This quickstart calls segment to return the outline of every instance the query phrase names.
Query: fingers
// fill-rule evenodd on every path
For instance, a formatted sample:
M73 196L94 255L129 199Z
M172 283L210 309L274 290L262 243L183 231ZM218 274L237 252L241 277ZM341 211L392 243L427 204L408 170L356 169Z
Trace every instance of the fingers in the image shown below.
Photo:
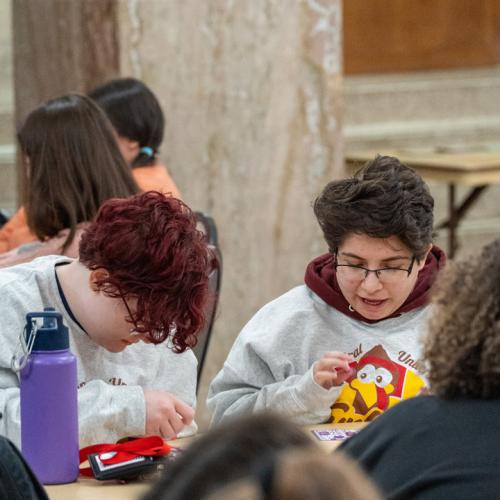
M165 419L161 422L160 431L161 436L166 440L176 438L177 434L181 432L184 427L184 424L181 418L177 415L171 415L169 419Z
M146 434L159 434L165 439L173 439L184 427L192 422L194 417L194 409L170 393L159 391L145 390L146 414Z
M315 382L321 386L327 389L340 385L348 378L352 371L350 364L354 363L354 358L348 354L340 352L327 352L314 364L313 374Z
M330 351L325 353L324 353L321 359L337 359L346 360L350 362L354 361L354 359L351 355L344 352L336 351Z
M164 420L166 421L163 421L157 434L159 434L164 440L168 440L176 438L177 433L170 424L169 420Z
M189 425L194 420L195 410L190 406L178 398L175 405L175 409L178 414L182 419L184 425Z
M317 363L318 370L331 371L329 372L338 371L336 372L342 371L349 372L351 371L350 362L351 364L354 360L352 356L348 354L339 352L329 352L324 354Z

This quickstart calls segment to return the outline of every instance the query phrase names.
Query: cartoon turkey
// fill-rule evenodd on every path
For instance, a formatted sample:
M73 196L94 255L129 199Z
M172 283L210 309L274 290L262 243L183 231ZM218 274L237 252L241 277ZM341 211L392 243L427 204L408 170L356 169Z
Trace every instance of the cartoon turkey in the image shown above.
M386 351L381 345L377 345L360 358L352 374L346 381L339 397L332 406L332 422L371 421L387 409L403 399L417 395L425 384L419 376L406 368L406 367L391 360Z

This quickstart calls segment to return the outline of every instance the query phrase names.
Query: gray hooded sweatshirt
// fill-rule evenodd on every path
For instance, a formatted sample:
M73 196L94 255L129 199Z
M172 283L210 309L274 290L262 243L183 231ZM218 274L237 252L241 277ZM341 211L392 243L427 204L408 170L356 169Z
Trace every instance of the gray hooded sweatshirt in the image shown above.
M241 331L223 367L210 385L207 406L213 413L213 424L226 418L266 410L273 410L289 417L301 425L335 421L363 421L372 419L389 407L406 398L418 394L425 384L422 374L422 364L419 360L421 351L419 341L430 308L425 305L395 317L372 323L360 321L342 313L328 304L305 285L293 289L264 306ZM356 361L356 366L350 378L341 386L326 390L313 380L313 365L328 351L340 351L352 354Z
M120 353L111 353L93 342L68 313L59 293L55 276L55 264L69 262L69 258L58 256L40 257L30 263L0 270L0 433L20 446L20 410L19 377L11 368L11 361L26 321L26 312L42 311L49 305L61 313L70 333L70 349L77 358L79 433L81 447L97 443L113 442L125 436L145 434L146 411L143 388L168 391L194 408L196 401L196 359L191 350L179 355L175 353L165 344L154 345L141 343L133 344ZM188 435L197 431L195 422L183 430L182 435Z

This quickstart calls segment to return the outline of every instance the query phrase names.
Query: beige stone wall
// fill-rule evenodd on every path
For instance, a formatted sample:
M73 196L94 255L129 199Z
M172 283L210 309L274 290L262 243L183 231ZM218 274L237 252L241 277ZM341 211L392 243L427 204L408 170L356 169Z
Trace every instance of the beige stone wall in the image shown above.
M14 155L14 148L13 143L14 139L13 98L13 78L12 47L11 38L12 34L11 25L11 4L7 1L0 1L0 118L0 209L5 209L11 212L15 209L17 201L15 168L13 163Z
M302 281L305 266L309 259L325 250L311 208L311 202L327 181L342 175L342 143L340 121L341 87L340 0L255 0L249 1L187 0L182 2L148 1L121 1L122 73L143 78L160 97L168 121L162 153L187 202L195 209L208 211L217 221L224 260L224 272L220 308L200 396L200 422L205 425L204 400L207 382L216 374L240 329L257 309L272 298Z

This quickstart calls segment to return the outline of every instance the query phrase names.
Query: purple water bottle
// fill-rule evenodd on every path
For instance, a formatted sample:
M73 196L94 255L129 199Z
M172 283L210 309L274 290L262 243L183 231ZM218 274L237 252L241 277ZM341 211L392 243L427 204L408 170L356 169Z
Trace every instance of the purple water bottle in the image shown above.
M54 484L74 482L79 474L79 455L76 357L70 352L68 329L64 326L61 315L52 308L45 308L44 312L36 312L28 313L25 334L25 339L28 350L26 363L20 374L21 440L22 453L40 481L45 484ZM40 318L44 321L39 326Z

